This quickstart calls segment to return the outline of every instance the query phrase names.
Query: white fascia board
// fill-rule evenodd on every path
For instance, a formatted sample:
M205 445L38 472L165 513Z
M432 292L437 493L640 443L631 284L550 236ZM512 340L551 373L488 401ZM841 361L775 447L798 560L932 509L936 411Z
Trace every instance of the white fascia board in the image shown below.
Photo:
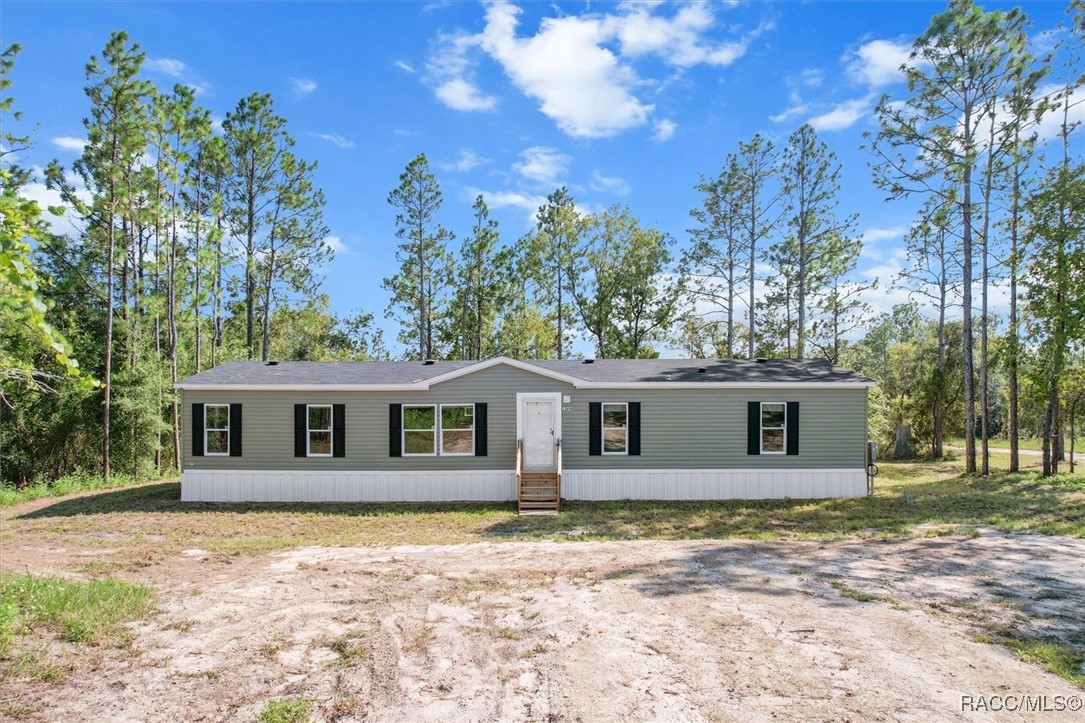
M864 389L876 386L875 382L593 382L543 374L571 384L578 389L622 390L663 389ZM340 392L427 391L437 378L410 384L337 384L188 384L178 383L174 388L186 391L272 391L295 392Z
M260 391L311 392L386 391L424 391L428 389L428 385L422 383L408 384L378 384L370 385L348 384L231 384L227 383L207 384L193 384L177 383L174 388L187 391Z
M550 370L525 362L507 357L500 356L430 378L426 381L431 385L468 375L498 365L505 365L541 376L573 385L582 384L585 380Z

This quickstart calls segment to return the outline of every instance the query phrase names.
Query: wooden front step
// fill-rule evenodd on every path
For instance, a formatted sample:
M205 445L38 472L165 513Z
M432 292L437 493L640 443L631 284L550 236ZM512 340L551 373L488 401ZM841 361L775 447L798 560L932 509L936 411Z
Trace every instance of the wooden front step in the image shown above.
M518 509L521 514L535 514L556 513L560 504L560 479L557 472L522 472L520 476L519 499Z

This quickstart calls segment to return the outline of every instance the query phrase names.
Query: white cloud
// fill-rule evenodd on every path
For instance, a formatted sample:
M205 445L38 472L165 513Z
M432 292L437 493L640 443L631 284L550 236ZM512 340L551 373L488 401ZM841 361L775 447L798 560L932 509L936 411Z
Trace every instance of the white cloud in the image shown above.
M802 103L789 107L780 113L775 115L769 116L770 120L775 123L781 123L789 121L796 117L807 114L811 109L811 105L807 103Z
M340 148L352 148L355 144L355 142L337 134L321 133L312 133L311 135L322 140L324 140L333 144Z
M865 230L861 234L864 241L870 243L874 243L884 240L901 240L908 231L908 227L902 225L882 228L873 228Z
M592 175L592 188L597 191L612 193L618 195L626 195L631 189L629 185L623 178L615 176L607 176L596 169Z
M432 44L431 54L426 66L426 74L424 80L434 91L439 101L457 111L488 111L496 108L498 100L494 96L485 94L475 85L472 62L470 56L478 44L478 38L464 33L440 34Z
M200 97L206 94L210 88L210 84L201 80L200 82L190 82L186 84L192 91L196 97Z
M213 133L220 135L223 133L223 118L212 116L211 122L211 126Z
M324 242L325 246L337 255L347 255L351 253L350 249L343 242L339 236L330 235L324 238Z
M570 157L553 148L539 146L535 146L524 150L520 153L521 161L513 164L513 169L526 179L537 182L542 185L555 186L561 185L561 178L567 171L571 161Z
M862 45L849 57L848 73L856 81L862 83L873 89L879 89L906 80L901 70L901 66L909 62L909 58L912 48L907 43L884 40L873 40Z
M312 79L291 77L288 79L295 95L300 98L309 95L317 89L318 83Z
M65 151L82 152L87 142L85 138L62 136L52 138L51 142L58 148Z
M414 74L417 72L413 66L405 61L401 60L396 60L394 65L405 72L410 74Z
M1037 95L1041 97L1048 97L1055 101L1056 108L1047 112L1042 118L1035 130L1039 139L1043 142L1048 142L1059 137L1063 120L1063 101L1058 99L1058 95L1065 89L1061 86L1050 84L1038 89ZM1079 88L1071 92L1069 99L1069 111L1067 120L1072 127L1076 124L1080 127L1085 124L1085 88Z
M144 68L150 71L164 74L173 77L180 77L185 74L187 67L185 63L179 60L170 58L160 58L158 59L149 59L145 61Z
M462 111L486 111L494 109L497 104L497 97L483 94L474 84L461 78L453 78L440 83L435 90L437 96L440 101L452 109Z
M427 69L427 81L440 101L458 110L490 110L497 100L478 88L473 73L477 55L486 54L500 65L514 87L539 103L539 110L568 135L579 138L608 137L649 122L655 106L636 97L641 88L654 83L639 77L631 62L652 55L671 67L682 70L701 64L723 67L743 56L753 39L773 26L766 23L736 40L710 41L705 37L716 23L712 4L688 2L668 17L655 14L659 3L621 3L613 13L586 12L576 15L543 18L533 36L518 35L520 8L504 0L497 0L486 5L485 26L479 34L444 34L436 40Z
M808 68L800 72L799 81L803 86L812 88L821 86L824 78L822 70L815 68Z
M491 209L510 208L518 208L527 213L529 225L533 223L538 210L548 202L545 196L514 191L488 191L475 188L468 188L464 190L467 197L473 199L481 194Z
M832 131L846 129L853 125L864 116L870 114L872 98L867 97L841 102L825 113L812 117L808 122L818 131Z
M652 139L657 142L665 142L673 138L678 124L670 120L664 119L657 121L654 125L654 131Z
M649 54L657 55L675 67L686 68L701 64L728 66L747 52L749 43L763 32L772 28L771 24L763 25L740 39L714 44L706 44L702 36L713 27L715 20L711 5L707 3L691 3L681 7L671 19L653 15L654 5L628 2L622 6L624 14L606 16L607 29L619 39L622 56L633 57Z
M487 6L486 23L479 45L502 65L511 82L524 93L540 102L540 111L552 119L561 130L574 137L585 138L606 137L646 122L654 106L642 103L631 91L640 81L632 68L619 62L614 53L599 44L607 38L603 20L591 16L577 17L545 18L534 36L523 38L517 36L519 8L503 1Z
M490 162L490 159L482 157L470 149L461 149L459 156L455 161L451 162L437 163L437 167L443 170L464 172L469 171L483 164Z
M83 226L82 219L69 212L57 217L49 212L48 208L64 206L59 192L49 188L43 183L35 181L23 186L20 190L20 197L36 202L43 212L42 217L51 232L55 234L77 238L81 237ZM91 199L80 177L72 172L67 172L64 179L74 189L77 196L83 203L89 203ZM30 169L32 178L40 179L44 174L43 169L33 165Z

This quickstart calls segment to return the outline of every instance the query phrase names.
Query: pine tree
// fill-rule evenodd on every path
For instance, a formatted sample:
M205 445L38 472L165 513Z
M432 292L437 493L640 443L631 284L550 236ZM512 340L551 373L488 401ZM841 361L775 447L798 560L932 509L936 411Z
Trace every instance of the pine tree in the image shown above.
M435 344L435 325L444 311L445 293L449 284L447 243L454 238L452 234L436 222L436 215L442 204L442 195L437 180L431 172L425 154L420 154L410 161L400 177L400 183L388 196L388 204L397 209L395 234L399 242L395 255L401 270L392 277L383 279L382 287L391 293L386 315L396 318L401 324L400 342L417 349L417 359L431 359L437 356Z

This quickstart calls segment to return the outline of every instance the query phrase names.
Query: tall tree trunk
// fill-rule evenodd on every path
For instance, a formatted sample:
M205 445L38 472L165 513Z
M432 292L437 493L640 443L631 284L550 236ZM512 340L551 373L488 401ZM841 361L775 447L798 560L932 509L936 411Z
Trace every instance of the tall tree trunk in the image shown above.
M962 343L965 414L965 474L975 474L977 470L976 460L974 364L972 309L973 260L972 201L972 160L966 157L962 171L962 211L963 223L962 256L963 271L962 286ZM963 117L963 125L965 134L964 145L967 153L973 146L971 135L972 109L966 105Z
M1017 291L1019 259L1019 242L1018 238L1019 224L1020 180L1020 159L1016 158L1014 162L1010 234L1011 238L1009 302L1009 352L1008 356L1009 388L1008 431L1010 453L1009 472L1019 472L1019 332L1018 324ZM1019 132L1015 130L1015 148L1019 141Z
M262 321L262 360L266 362L270 358L269 354L270 350L270 323L271 313L272 291L274 280L275 261L276 253L273 247L269 254L266 286L264 292L264 305Z
M751 205L751 229L749 240L748 304L749 308L748 341L747 358L752 361L755 357L755 284L756 244L757 239L756 230L756 210L754 206L756 200L752 200ZM756 199L756 193L751 191L751 198Z
M174 469L181 470L181 432L179 399L176 388L178 380L178 349L179 345L176 309L177 305L177 297L176 286L178 257L177 252L178 234L177 217L178 213L176 164L175 160L174 188L171 200L172 228L169 256L167 299L171 385L170 389Z
M104 355L104 367L103 380L104 386L103 415L102 466L104 479L108 484L110 477L110 430L112 375L113 322L114 312L114 266L116 235L115 223L111 212L109 222L108 247L106 265L107 289L106 340ZM116 209L116 189L110 188L110 209Z
M932 454L937 459L941 459L944 455L943 443L944 439L945 404L945 347L946 303L945 268L943 263L942 270L942 284L940 292L940 300L938 312L937 343L937 375L934 405L934 421Z

